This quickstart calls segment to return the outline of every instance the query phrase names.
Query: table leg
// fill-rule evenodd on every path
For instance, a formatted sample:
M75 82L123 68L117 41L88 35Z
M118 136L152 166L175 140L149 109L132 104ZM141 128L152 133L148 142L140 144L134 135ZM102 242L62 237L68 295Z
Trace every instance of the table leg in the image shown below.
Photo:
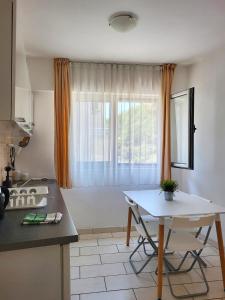
M132 212L131 207L129 207L128 211L128 215L127 230L127 234L126 245L129 246L130 238L131 226L132 216Z
M162 298L162 291L163 273L163 263L164 245L164 220L160 220L158 238L159 238L158 249L158 273L157 290L157 296L158 300L161 300Z
M220 217L221 216L217 215L216 222L215 221L216 225L217 236L219 251L221 267L222 274L223 280L224 292L225 290L225 262L224 249L223 238L222 234L221 223Z

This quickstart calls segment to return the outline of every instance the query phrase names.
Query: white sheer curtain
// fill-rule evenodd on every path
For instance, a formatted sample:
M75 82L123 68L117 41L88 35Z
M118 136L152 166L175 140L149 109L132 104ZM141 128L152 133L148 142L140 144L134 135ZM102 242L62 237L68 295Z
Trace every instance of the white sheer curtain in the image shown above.
M159 68L150 66L109 64L79 63L73 63L73 87L70 143L71 155L71 173L74 186L130 185L149 184L159 184L160 172L160 102L161 77Z

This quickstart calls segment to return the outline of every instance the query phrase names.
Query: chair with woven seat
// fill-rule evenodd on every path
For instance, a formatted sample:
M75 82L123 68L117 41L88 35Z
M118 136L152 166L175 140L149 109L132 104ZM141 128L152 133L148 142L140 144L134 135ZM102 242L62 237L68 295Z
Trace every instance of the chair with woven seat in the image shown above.
M164 258L165 267L170 289L173 296L177 298L182 298L195 297L207 294L209 290L209 288L202 266L202 261L200 260L200 256L207 242L213 224L215 220L215 215L208 215L204 216L174 217L171 222L165 245L165 249L168 249L175 252L182 251L186 252L180 263L178 267L171 271L170 265L168 265L168 261ZM177 274L181 273L188 272L193 268L196 263L198 263L206 288L206 290L202 292L191 294L181 295L177 295L174 293L170 279L170 274ZM205 228L207 227L207 232L204 240L200 240L198 235L194 235L193 232L188 232L187 230L191 231L195 228ZM190 267L184 270L180 270L183 263L189 253L195 257Z

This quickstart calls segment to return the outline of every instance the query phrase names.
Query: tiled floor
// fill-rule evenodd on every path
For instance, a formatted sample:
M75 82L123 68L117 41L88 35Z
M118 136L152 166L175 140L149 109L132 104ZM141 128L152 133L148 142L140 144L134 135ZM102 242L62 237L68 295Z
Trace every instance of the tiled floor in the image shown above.
M125 246L125 232L119 232L117 233L90 234L80 235L80 241L71 245L71 300L156 300L156 277L155 273L156 263L156 259L153 260L140 275L136 276L133 271L128 261L130 253L134 248L137 241L136 232L132 233L130 248ZM191 300L204 299L225 299L225 293L223 289L219 258L217 249L211 245L208 245L203 252L204 258L208 265L205 272L210 288L208 295L196 298ZM192 293L204 289L203 282L199 268L196 266L189 274L171 275L171 280L174 285L174 289L176 294ZM166 278L163 284L163 300L171 300L175 299L170 292ZM145 258L144 252L140 250L134 257L138 268ZM177 253L169 256L169 260L175 265L179 263L182 253ZM187 260L187 264L191 262L191 258Z

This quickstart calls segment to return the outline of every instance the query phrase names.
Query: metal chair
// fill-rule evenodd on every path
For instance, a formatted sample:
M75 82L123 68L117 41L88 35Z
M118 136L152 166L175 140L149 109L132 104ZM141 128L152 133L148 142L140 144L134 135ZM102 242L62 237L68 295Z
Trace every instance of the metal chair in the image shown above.
M211 200L209 200L200 196L193 194L191 194L191 196L197 199L200 199L207 202L208 203L213 203L213 201ZM197 232L196 235L196 237L199 237L202 231L202 227L200 227Z
M194 194L191 194L191 196L197 199L200 199L208 203L213 203L213 201ZM196 235L194 236L197 238L199 238L203 228L201 227L200 227L194 232L192 233ZM207 263L200 257L199 258L200 260L202 265L206 268L207 267ZM188 255L188 254L187 252L185 255L185 257L186 259ZM182 264L183 266L184 261L185 263L185 258L184 260Z
M139 233L138 244L136 248L134 249L129 258L130 263L135 273L138 274L142 271L151 260L153 257L157 255L158 247L157 249L156 243L152 238L157 236L157 226L153 226L152 222L153 223L157 221L157 219L153 219L149 216L146 218L147 215L143 216L140 214L139 209L137 204L132 201L127 197L124 198L131 209L131 210L135 223L135 227L138 233ZM148 257L146 261L144 263L139 270L137 270L132 260L133 255L134 255L141 246L143 246L144 251L147 257ZM146 250L145 245L146 243L150 244L153 249L153 253L148 254Z
M195 297L207 294L209 290L209 288L202 266L202 262L200 256L206 244L209 237L210 231L215 219L215 215L206 215L208 216L182 217L174 217L169 227L169 230L166 241L165 248L174 251L186 251L186 253L182 259L178 267L171 270L170 265L168 265L168 262L165 258L164 260L166 272L165 272L168 279L170 289L173 296L177 298L182 298ZM199 265L206 288L206 290L202 292L185 295L176 295L173 291L172 285L170 279L170 274L177 274L191 271L196 263L200 264ZM204 227L208 227L206 235L203 241L198 239L198 235L194 235L186 230L189 229L191 230L195 228L202 228ZM189 253L194 257L193 262L190 267L184 270L180 270L183 264Z

